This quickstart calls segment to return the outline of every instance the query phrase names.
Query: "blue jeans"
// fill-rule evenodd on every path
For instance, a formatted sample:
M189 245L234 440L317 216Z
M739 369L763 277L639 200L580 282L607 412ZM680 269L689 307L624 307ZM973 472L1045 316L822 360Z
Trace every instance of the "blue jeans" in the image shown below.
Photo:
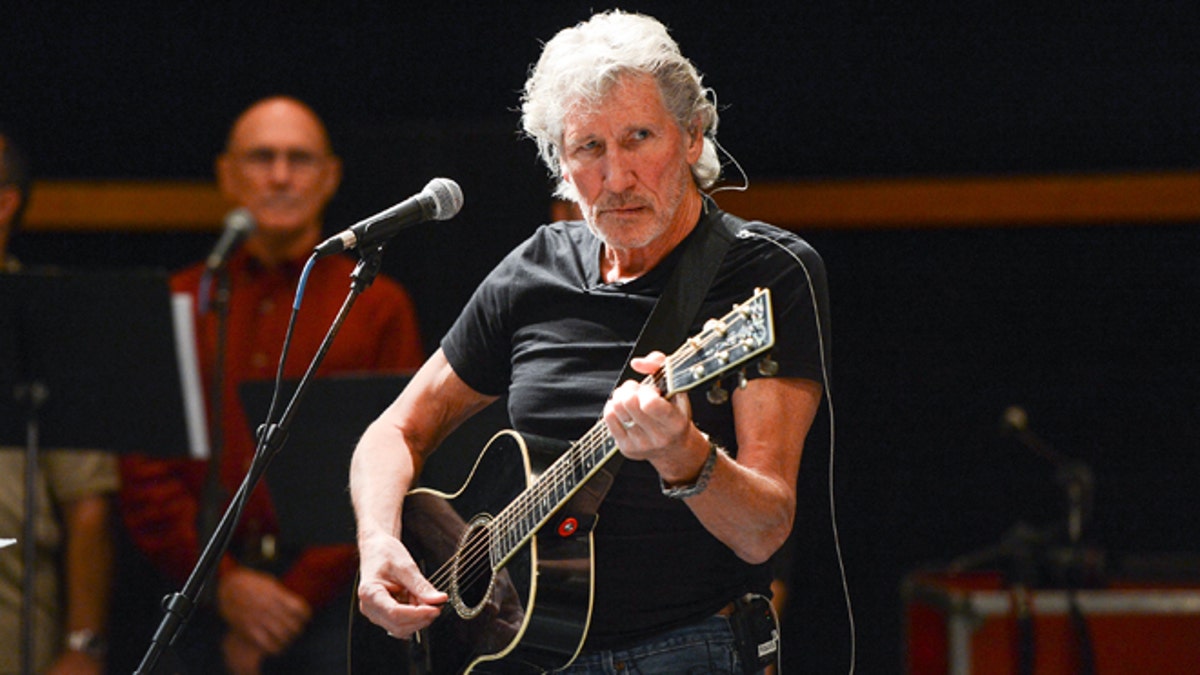
M587 652L583 653L566 669L554 672L570 675L602 674L606 675L649 674L740 674L742 670L728 619L721 616L714 616L692 625L670 631L628 648Z

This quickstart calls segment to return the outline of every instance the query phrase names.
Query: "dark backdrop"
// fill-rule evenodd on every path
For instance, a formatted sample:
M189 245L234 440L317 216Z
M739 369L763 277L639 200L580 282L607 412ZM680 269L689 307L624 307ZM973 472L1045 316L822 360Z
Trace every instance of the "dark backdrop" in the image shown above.
M1129 223L1118 226L912 230L805 231L827 261L833 303L837 514L858 625L859 673L898 671L902 640L899 585L904 573L995 543L1018 522L1049 524L1063 512L1052 468L999 432L1000 414L1012 403L1027 408L1033 428L1062 452L1086 461L1096 473L1096 520L1089 534L1112 568L1155 552L1196 553L1199 428L1196 421L1198 273L1196 224L1168 226ZM384 267L413 291L431 347L484 272L547 213L547 181L531 143L517 137L518 91L542 39L584 17L594 2L371 4L306 9L275 1L223 11L197 2L138 9L45 2L8 9L0 28L0 120L23 141L41 178L207 178L231 120L263 94L289 93L309 101L326 119L346 164L346 182L327 215L337 229L418 191L431 176L448 175L462 184L467 202L457 219L406 231L390 245ZM627 3L662 18L717 91L722 111L721 141L754 180L1195 169L1200 155L1200 28L1193 2L1109 3L1017 9L988 2L918 10L909 3ZM845 672L845 623L828 519L826 423L823 419L805 458L786 658L788 672ZM214 234L26 234L19 252L28 260L83 266L175 267L205 254Z

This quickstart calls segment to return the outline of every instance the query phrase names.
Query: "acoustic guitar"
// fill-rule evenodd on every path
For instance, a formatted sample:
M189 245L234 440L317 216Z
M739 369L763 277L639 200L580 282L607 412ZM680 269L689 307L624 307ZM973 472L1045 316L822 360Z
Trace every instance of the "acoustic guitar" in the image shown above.
M613 477L601 469L619 448L601 419L583 437L572 443L529 437L511 430L498 433L485 447L463 485L451 494L420 486L407 493L403 508L402 540L434 585L449 596L441 617L408 642L409 673L538 673L566 666L578 655L587 634L592 605L592 533L599 505ZM692 337L668 357L663 368L646 378L667 398L710 381L719 388L719 379L761 356L775 344L769 290L762 288L724 317L707 322L702 332ZM767 375L773 362L763 358L758 367Z

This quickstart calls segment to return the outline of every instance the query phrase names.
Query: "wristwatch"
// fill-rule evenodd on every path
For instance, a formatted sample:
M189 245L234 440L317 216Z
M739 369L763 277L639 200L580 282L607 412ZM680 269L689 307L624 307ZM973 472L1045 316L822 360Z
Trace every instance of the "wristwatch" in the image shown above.
M695 496L705 491L715 468L718 454L725 454L725 450L714 442L709 439L709 453L703 465L699 474L693 483L686 485L669 486L660 478L660 487L663 495L673 499L683 499Z
M69 632L66 637L66 648L71 651L75 651L99 659L103 659L107 652L107 643L104 638L91 629L78 629Z

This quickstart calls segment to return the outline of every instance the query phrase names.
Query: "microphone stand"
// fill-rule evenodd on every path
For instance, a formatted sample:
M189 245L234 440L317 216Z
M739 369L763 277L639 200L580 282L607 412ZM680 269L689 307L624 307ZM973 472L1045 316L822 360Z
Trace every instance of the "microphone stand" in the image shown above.
M1005 412L1005 422L1020 443L1051 464L1055 469L1055 478L1065 492L1067 504L1065 524L1066 534L1066 561L1057 561L1068 604L1068 615L1077 637L1080 659L1079 672L1084 675L1095 674L1094 648L1088 624L1078 602L1078 591L1083 585L1087 576L1087 559L1083 534L1091 519L1094 499L1094 475L1087 463L1067 457L1028 429L1024 411L1014 406ZM1023 655L1020 673L1032 672L1032 652ZM1027 635L1022 635L1021 644L1032 651L1032 628Z
M20 615L21 673L29 675L33 674L34 654L33 608L35 602L37 550L37 532L36 521L38 480L40 475L39 453L40 449L40 429L39 412L49 395L46 385L35 380L28 384L17 386L15 393L17 400L28 404L24 475L24 516L21 546L23 570Z
M220 468L223 451L223 416L224 382L226 356L230 292L230 279L227 267L223 264L214 270L206 270L205 275L215 276L216 288L209 298L201 297L199 301L202 313L212 312L216 319L216 329L214 363L211 375L208 401L210 425L209 440L210 449L209 460L202 492L198 526L201 540L207 540L215 529L224 495L220 480ZM207 294L209 279L201 279L201 292Z
M381 268L383 244L360 249L360 261L351 275L351 289L308 368L299 383L278 423L267 422L258 429L258 446L246 475L207 543L182 590L166 597L163 602L164 615L135 674L156 673L158 664L166 650L178 640L196 604L197 599L215 571L218 562L229 546L235 525L241 516L249 496L286 440L291 421L316 371L324 359L335 337L357 297L372 283Z

